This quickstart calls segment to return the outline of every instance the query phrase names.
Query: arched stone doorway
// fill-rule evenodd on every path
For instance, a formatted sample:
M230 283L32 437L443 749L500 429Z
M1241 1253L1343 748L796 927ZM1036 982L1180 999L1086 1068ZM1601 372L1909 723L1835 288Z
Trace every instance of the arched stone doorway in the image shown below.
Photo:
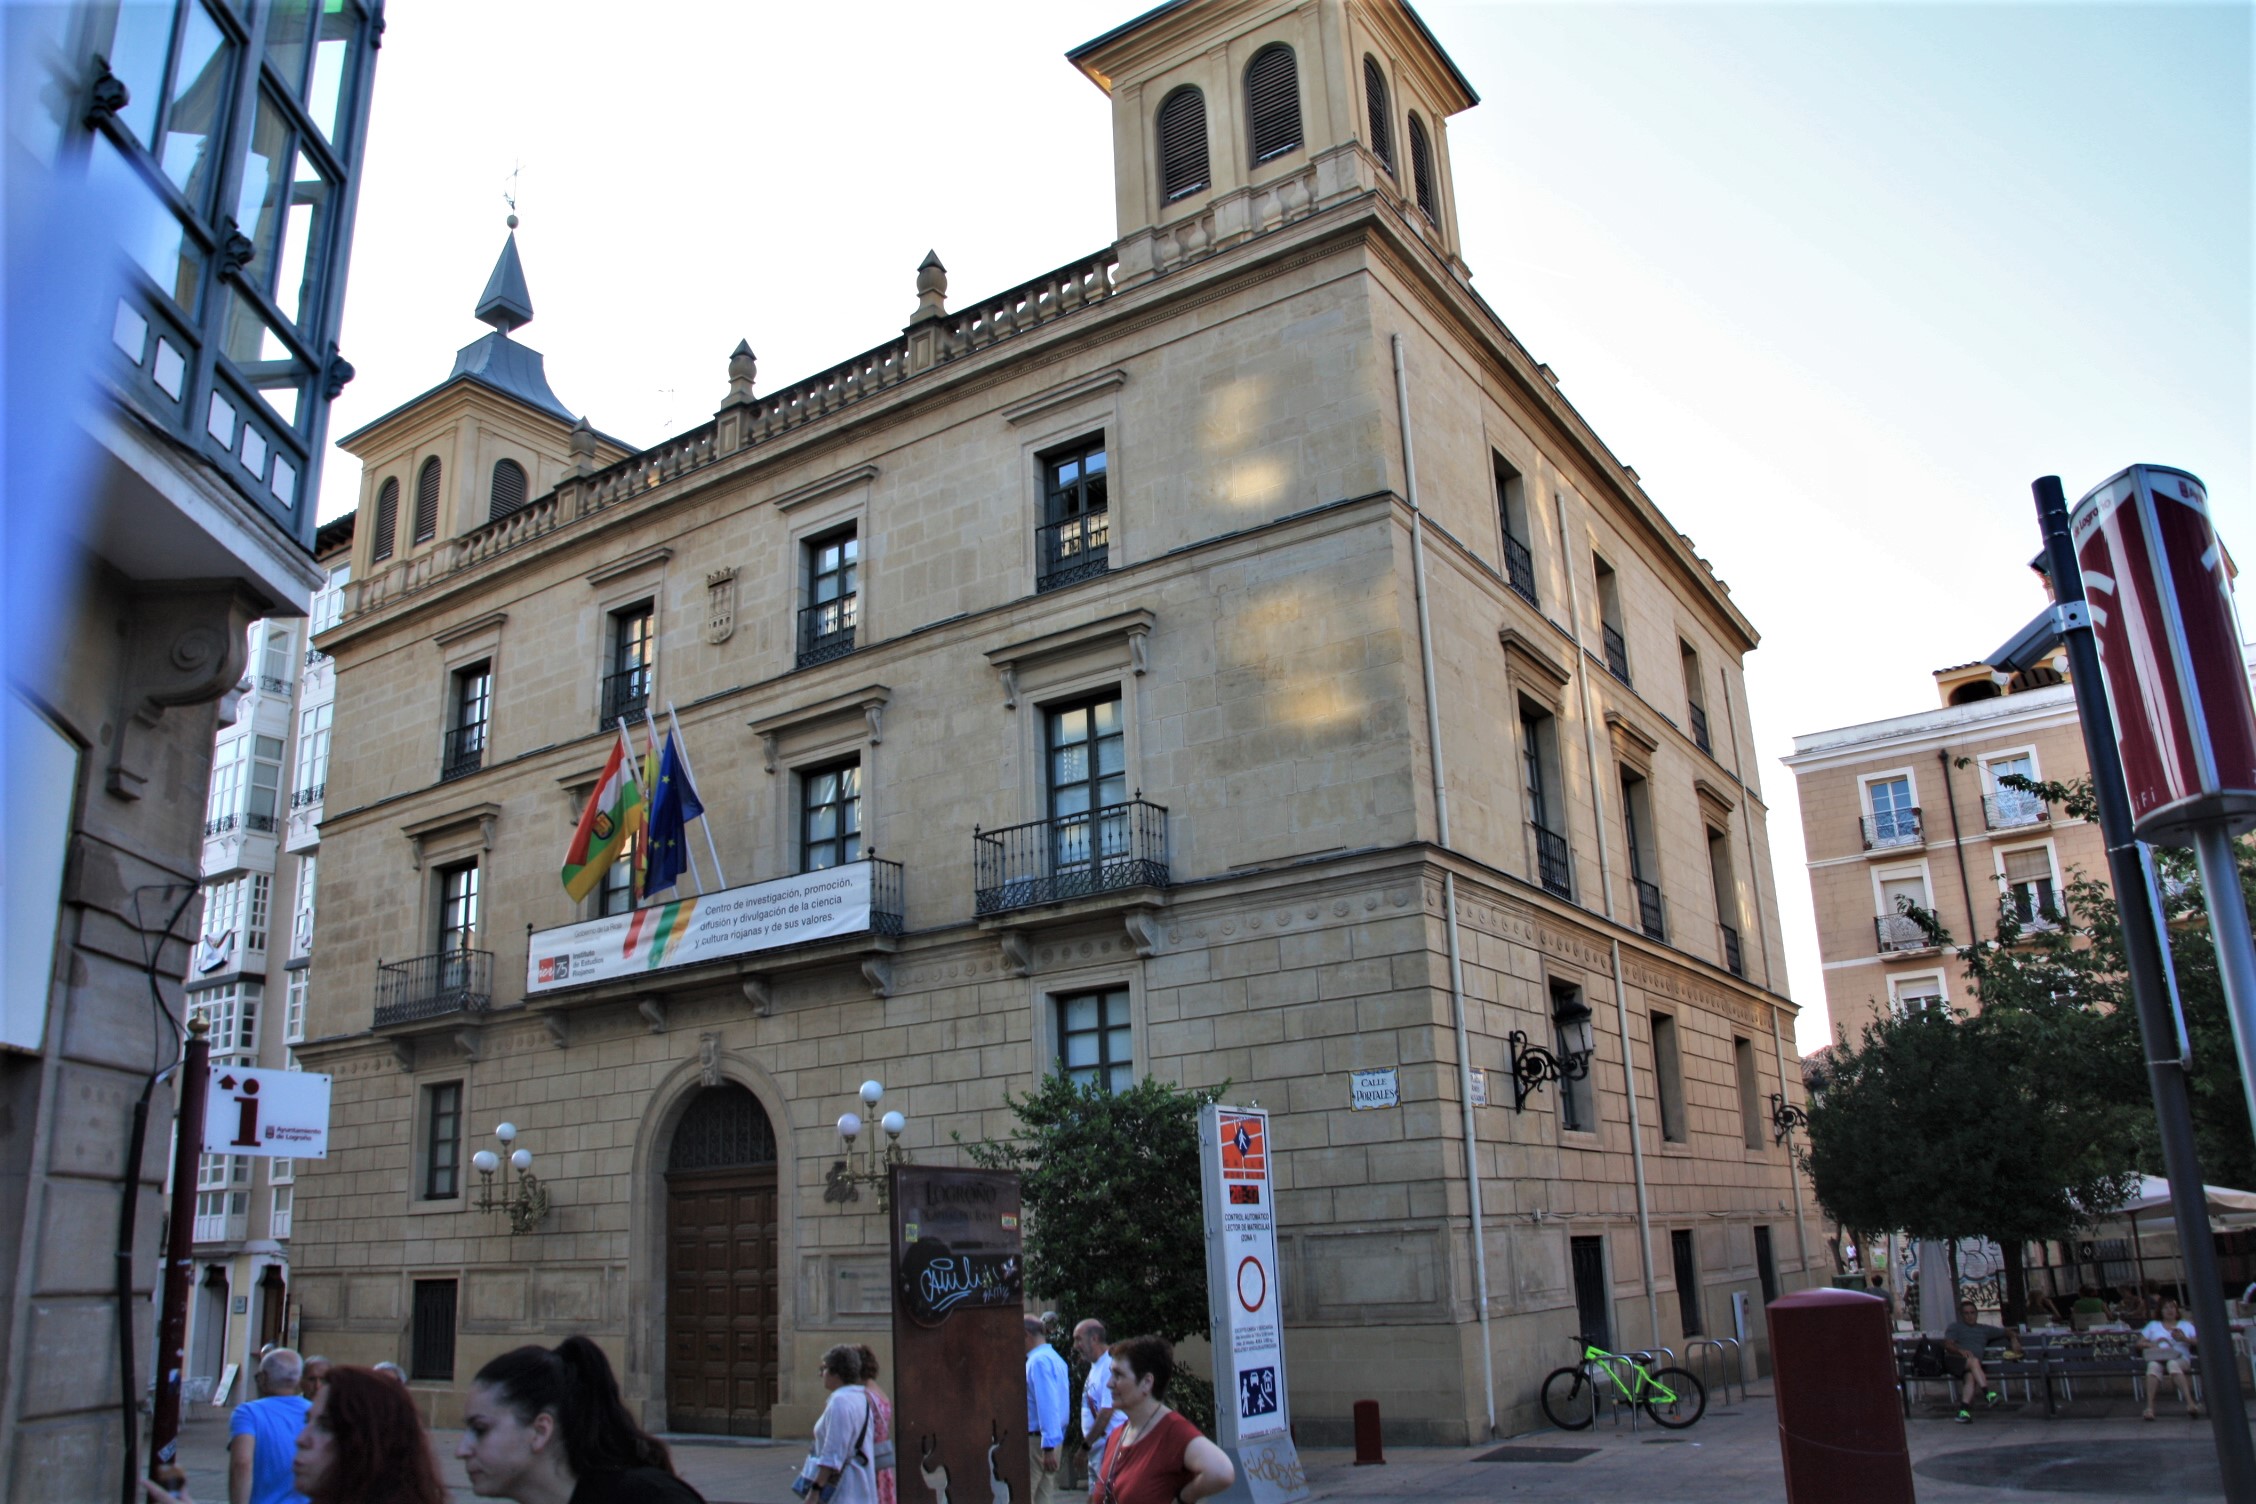
M674 1431L769 1436L779 1377L778 1202L775 1136L760 1102L742 1085L728 1083L699 1089L690 1100L673 1134L665 1175L667 1190L666 1384L668 1428Z

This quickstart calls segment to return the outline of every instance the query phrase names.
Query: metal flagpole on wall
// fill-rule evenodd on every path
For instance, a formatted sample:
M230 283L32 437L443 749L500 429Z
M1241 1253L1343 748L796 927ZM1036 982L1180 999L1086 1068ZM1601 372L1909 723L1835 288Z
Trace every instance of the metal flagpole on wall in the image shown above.
M654 719L645 707L646 730L651 749L650 753L653 784L649 803L646 807L645 841L651 837L647 812L655 807L656 791L655 784L663 779L663 755ZM702 897L705 891L700 870L694 859L694 845L686 847L690 872Z
M681 727L673 704L669 701L667 706L669 719L676 745L679 750L684 770L688 774L693 788L696 783L696 777L686 745L686 736ZM701 814L700 821L716 871L717 885L724 890L728 885L709 826Z

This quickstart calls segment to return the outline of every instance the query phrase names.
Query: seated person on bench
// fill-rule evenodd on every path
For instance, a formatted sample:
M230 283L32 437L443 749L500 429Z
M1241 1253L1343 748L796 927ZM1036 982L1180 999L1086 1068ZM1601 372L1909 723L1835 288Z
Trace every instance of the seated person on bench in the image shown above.
M2015 1336L2009 1329L1977 1323L1977 1308L1972 1301L1961 1301L1958 1320L1945 1327L1943 1339L1945 1370L1951 1377L1964 1379L1957 1419L1963 1422L1971 1420L1971 1405L1977 1390L1983 1393L1986 1403L1993 1407L2000 1403L2000 1395L1989 1384L1981 1360L1989 1343L2000 1341L2013 1345ZM2020 1356L2016 1347L2007 1353L2008 1358Z

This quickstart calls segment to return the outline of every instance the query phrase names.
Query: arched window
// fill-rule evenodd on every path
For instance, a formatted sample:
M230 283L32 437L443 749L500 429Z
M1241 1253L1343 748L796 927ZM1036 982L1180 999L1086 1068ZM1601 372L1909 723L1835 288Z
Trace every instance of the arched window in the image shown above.
M1426 130L1419 116L1414 112L1408 116L1408 128L1413 186L1417 206L1427 219L1438 227L1438 212L1434 187L1432 155Z
M527 500L528 482L525 470L515 461L506 458L496 462L493 468L490 489L489 520L502 518L524 506Z
M1207 121L1202 91L1187 85L1169 94L1159 107L1157 125L1163 201L1171 202L1210 186Z
M415 500L413 542L424 543L435 537L438 519L442 472L441 460L433 456L425 461L418 474Z
M372 531L373 537L371 556L373 561L383 561L392 557L395 547L400 488L397 478L387 478L381 485L375 505Z
M1391 176L1395 173L1391 128L1391 117L1386 80L1375 57L1366 54L1364 61L1364 77L1368 107L1369 147Z
M1281 42L1262 48L1247 66L1246 81L1253 161L1257 164L1296 150L1304 144L1294 50Z
M775 1164L777 1157L775 1135L766 1113L749 1090L735 1083L704 1088L694 1096L674 1132L667 1163L668 1172L710 1170Z

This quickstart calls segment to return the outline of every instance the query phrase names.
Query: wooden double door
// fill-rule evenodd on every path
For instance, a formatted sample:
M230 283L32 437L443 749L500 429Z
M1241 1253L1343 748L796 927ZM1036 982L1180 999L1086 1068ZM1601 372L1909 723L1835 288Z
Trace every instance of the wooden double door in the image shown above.
M668 1173L667 1386L669 1428L679 1432L769 1436L779 1379L777 1176L772 1164Z

